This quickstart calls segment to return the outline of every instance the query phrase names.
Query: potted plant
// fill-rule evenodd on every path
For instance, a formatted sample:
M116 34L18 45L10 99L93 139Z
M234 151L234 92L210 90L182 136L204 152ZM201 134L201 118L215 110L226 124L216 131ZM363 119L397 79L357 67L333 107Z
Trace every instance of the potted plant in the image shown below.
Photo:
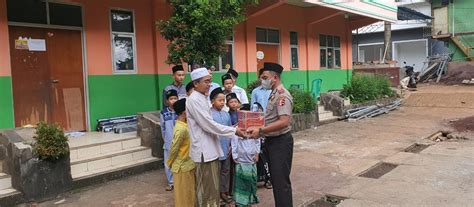
M61 128L56 124L47 124L42 122L37 125L34 138L35 142L33 145L33 158L27 161L25 171L22 175L23 192L27 200L36 200L36 201L55 197L60 193L64 192L72 187L72 181L70 163L68 139Z

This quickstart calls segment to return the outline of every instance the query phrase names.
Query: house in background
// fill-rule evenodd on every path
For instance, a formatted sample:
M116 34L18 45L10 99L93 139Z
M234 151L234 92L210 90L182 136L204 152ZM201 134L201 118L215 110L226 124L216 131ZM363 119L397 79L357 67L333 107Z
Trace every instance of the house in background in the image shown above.
M172 11L166 0L61 0L49 1L27 0L0 0L0 128L14 128L43 121L59 123L67 131L95 130L97 119L129 115L139 112L160 110L163 88L172 82L170 65L165 64L167 53L167 43L156 29L156 22L170 17ZM340 88L351 79L353 39L351 31L378 21L396 21L397 8L393 1L360 1L340 2L313 0L264 0L257 6L249 6L246 20L235 27L233 37L227 41L228 51L220 60L214 77L217 81L228 66L240 72L238 85L245 86L256 79L256 73L265 61L278 62L284 66L283 82L287 87L296 86L310 91L312 80L322 79L322 92ZM263 55L263 59L257 59L257 52Z
M453 61L474 61L474 24L472 21L474 18L474 1L470 0L432 0L432 9L434 18L432 26L432 34L433 38L446 42L449 48L449 53L453 54Z
M415 65L415 70L420 71L424 67L427 56L447 54L449 52L444 42L431 38L431 18L432 14L430 1L422 0L413 0L411 1L403 1L395 3L400 7L398 13L399 20L391 25L391 35L392 45L390 53L393 60L397 61L396 66L403 67L405 62L410 65ZM382 60L384 55L384 22L378 22L353 31L353 57L354 61L365 63Z

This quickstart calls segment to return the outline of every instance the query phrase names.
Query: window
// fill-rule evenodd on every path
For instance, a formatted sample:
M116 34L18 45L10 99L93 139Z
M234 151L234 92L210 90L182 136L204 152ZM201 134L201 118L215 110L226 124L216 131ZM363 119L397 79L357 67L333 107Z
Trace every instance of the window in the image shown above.
M320 67L327 68L340 68L341 66L341 62L340 41L340 37L336 36L324 35L319 35L320 45Z
M280 42L279 30L270 29L257 28L256 31L256 41L259 43L272 43L279 44Z
M294 69L298 68L299 67L298 58L298 33L296 32L290 32L290 46L291 64L291 68Z
M113 55L113 65L115 73L135 73L136 71L135 33L134 32L134 21L133 14L131 11L113 10L111 12L112 45Z
M44 1L34 0L7 0L7 15L8 21L13 22L18 22L40 24L82 27L82 10L81 6L66 4L62 4Z
M374 62L381 61L383 57L384 45L383 43L374 43L376 44L364 45L360 45L358 49L358 60L359 62L368 63Z

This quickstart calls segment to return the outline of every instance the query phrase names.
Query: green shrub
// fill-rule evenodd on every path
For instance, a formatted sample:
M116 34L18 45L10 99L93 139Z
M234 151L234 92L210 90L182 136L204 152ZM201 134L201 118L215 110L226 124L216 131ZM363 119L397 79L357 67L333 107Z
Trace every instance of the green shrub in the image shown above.
M51 125L41 122L36 128L36 133L34 137L37 140L33 147L33 152L36 157L41 160L54 161L61 159L65 156L69 156L69 152L68 139L65 135L62 129L56 124L51 124Z
M293 98L293 113L307 113L315 110L315 101L314 101L310 92L306 92L300 89L294 88L289 89L289 91Z
M341 95L345 98L349 98L351 101L351 103L363 103L369 101L376 100L381 98L392 97L396 94L391 90L390 86L390 82L387 77L378 75L372 75L360 74L358 75L354 75L350 83L343 86L343 90L341 91Z

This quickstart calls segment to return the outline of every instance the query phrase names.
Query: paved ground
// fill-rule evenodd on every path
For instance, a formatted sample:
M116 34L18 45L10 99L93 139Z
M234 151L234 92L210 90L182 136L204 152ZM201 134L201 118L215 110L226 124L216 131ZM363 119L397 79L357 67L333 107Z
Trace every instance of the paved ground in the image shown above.
M474 133L464 133L470 140L447 142L431 142L425 138L442 128L446 128L446 121L474 115L473 103L455 103L453 108L441 102L435 107L425 97L424 102L418 99L415 106L405 106L387 115L355 122L339 122L300 132L294 134L295 142L292 177L295 206L307 205L326 194L348 197L338 206L472 206L474 199ZM65 195L65 202L59 206L172 206L172 193L164 192L165 176L161 169L143 174L90 187ZM379 162L399 164L395 169L378 179L358 177L357 175ZM262 202L259 206L273 206L272 191L260 188L258 192ZM414 143L431 144L428 148L419 153L408 153L402 151ZM415 97L424 93L439 93L431 87L422 88L409 96ZM461 89L462 92L474 97L474 87ZM53 203L63 198L42 203L38 206L57 206ZM441 94L451 90L460 90L459 88L441 87Z

